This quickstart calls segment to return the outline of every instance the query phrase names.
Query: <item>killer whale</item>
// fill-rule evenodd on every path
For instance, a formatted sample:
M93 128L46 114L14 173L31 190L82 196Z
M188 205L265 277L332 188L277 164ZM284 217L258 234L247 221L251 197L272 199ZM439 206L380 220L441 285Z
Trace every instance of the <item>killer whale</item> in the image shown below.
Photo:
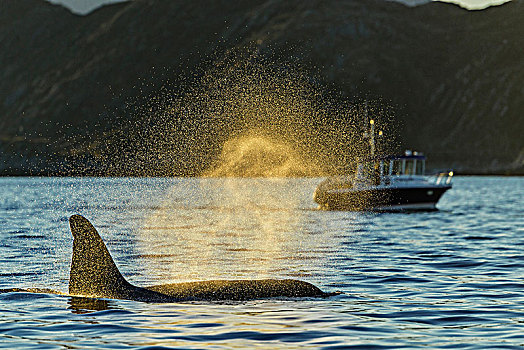
M326 293L310 283L293 279L232 280L216 280L159 285L143 287L134 286L127 281L120 272L101 237L93 225L84 217L80 215L72 215L69 220L70 227L73 238L73 250L69 282L69 294L88 297L132 300L154 302L172 302L196 300L243 300L279 297L326 297L340 293Z

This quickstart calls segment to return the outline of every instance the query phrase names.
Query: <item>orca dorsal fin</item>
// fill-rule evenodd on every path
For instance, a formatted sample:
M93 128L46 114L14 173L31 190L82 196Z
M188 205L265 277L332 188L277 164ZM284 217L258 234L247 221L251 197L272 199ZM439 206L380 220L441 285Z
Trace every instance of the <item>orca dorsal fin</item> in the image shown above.
M80 215L72 215L69 220L71 230L73 237L73 251L70 274L69 285L69 294L74 295L93 296L97 297L118 298L124 294L131 286L121 274L113 260L106 246L95 228L87 219Z

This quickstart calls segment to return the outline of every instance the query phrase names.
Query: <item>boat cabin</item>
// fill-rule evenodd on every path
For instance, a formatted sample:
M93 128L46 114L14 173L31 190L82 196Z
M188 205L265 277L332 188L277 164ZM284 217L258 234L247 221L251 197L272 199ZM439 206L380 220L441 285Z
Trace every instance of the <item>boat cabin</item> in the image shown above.
M405 177L424 176L425 172L425 163L426 157L418 152L414 152L406 151L405 155L400 155L396 156L392 155L367 158L358 163L356 178L361 181L371 182L375 185L389 185L391 177Z

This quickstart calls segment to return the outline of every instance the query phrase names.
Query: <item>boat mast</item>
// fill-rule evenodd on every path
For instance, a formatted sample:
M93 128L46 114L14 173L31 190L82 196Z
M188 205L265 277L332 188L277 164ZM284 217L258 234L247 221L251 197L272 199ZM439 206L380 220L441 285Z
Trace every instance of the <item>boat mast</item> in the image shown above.
M366 100L365 102L365 110L366 118L369 122L370 126L370 132L364 132L364 137L368 137L369 138L370 152L370 156L373 158L375 155L375 131L374 120L369 118L368 106L368 102Z
M374 125L374 120L370 118L369 122L371 126L370 127L370 135L369 139L370 145L370 149L371 157L374 157L375 153L375 144Z

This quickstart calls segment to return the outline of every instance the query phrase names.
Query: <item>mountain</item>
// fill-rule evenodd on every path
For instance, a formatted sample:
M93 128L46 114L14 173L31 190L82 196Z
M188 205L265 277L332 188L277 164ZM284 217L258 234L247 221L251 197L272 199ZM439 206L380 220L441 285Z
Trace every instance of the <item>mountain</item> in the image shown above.
M384 120L385 134L396 134L397 148L424 150L434 168L453 168L463 173L524 174L524 119L521 114L524 109L524 43L523 0L517 0L481 11L467 11L455 5L434 2L414 7L380 0L306 1L251 0L239 2L224 1L164 1L142 0L106 6L84 16L75 15L61 7L39 0L1 1L0 6L0 41L4 49L0 53L0 173L9 174L199 175L221 160L226 143L258 130L288 144L295 144L307 159L319 160L317 169L303 174L316 174L323 168L338 172L356 153L350 145L358 143L364 101L370 101L370 113Z

